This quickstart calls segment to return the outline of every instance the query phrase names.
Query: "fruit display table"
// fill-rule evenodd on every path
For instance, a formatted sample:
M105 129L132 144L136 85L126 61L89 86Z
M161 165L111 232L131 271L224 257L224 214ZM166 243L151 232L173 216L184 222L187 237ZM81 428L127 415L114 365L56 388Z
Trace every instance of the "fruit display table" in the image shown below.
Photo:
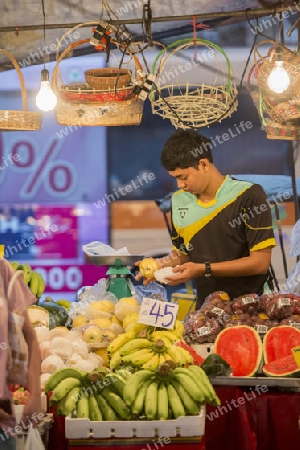
M101 450L159 450L163 449L174 450L205 450L205 446L204 439L200 437L186 438L171 438L151 439L147 438L121 439L100 439L78 440L68 440L68 450L85 450L93 448L101 448Z
M171 450L219 450L223 448L234 450L299 450L300 434L298 422L300 415L300 393L281 390L275 387L268 387L260 391L262 395L258 395L255 387L227 386L214 386L223 406L218 408L207 406L205 429L205 443L198 438L172 438L172 444L165 445ZM101 446L101 450L114 450L114 447L124 447L127 439L85 440L68 441L65 437L64 417L58 417L53 409L54 415L54 422L52 427L49 431L49 440L48 449L63 450L82 450L93 447ZM131 440L128 449L141 450L161 450L159 444L154 445L151 438L139 440Z
M300 434L298 423L300 412L300 393L296 392L280 390L274 387L266 387L261 389L262 385L258 385L258 388L252 387L222 386L214 386L217 393L222 403L222 407L216 408L208 405L207 409L205 429L206 450L218 450L222 448L227 448L231 450L299 450Z

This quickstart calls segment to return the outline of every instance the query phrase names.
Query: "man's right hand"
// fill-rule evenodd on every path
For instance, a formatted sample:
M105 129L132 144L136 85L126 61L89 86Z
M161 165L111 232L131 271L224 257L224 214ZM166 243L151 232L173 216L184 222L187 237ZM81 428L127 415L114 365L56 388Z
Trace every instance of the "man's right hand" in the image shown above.
M138 274L135 276L135 280L138 281L142 280L144 278L143 283L143 285L147 285L151 282L155 282L156 281L155 278L148 278L143 277L143 276L139 271ZM139 266L142 260L140 260L135 263L135 266Z

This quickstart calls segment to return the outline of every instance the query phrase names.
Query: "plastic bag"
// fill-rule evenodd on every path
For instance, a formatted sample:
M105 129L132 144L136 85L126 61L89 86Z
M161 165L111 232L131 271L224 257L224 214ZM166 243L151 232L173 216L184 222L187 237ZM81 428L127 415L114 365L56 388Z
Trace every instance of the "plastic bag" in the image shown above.
M300 219L299 219L294 226L291 233L290 246L290 253L289 253L291 257L296 257L300 255Z
M89 314L89 308L91 303L95 301L105 300L109 300L114 303L117 303L117 298L113 293L106 291L107 279L102 277L95 285L90 287L83 292L81 296L81 301L71 303L68 313L70 319L74 319L77 315L82 315L80 314L86 315L88 319L90 319Z
M300 294L300 261L298 261L287 279L285 287L286 287L286 290L281 289L281 291L293 293L298 294Z
M190 314L185 318L184 323L184 330L183 335L184 341L188 344L194 344L213 343L218 335L222 328L219 322L215 319L211 319L204 315L203 315L199 309L195 314Z
M257 315L260 308L260 299L258 295L254 293L250 293L233 299L231 303L232 308L235 314L242 314Z
M130 254L127 248L128 247L123 247L117 250L116 250L109 245L103 243L99 241L94 241L90 243L89 244L83 245L82 250L89 256L104 256L111 255L126 256L130 256Z
M165 287L158 283L154 282L151 282L147 285L138 285L134 286L135 293L136 295L135 296L140 303L144 297L151 298L160 299L158 300L168 301L167 291L166 291Z
M33 428L33 427L34 426L30 425L25 445L24 450L45 450L45 447L43 443L41 438L40 433L37 428Z

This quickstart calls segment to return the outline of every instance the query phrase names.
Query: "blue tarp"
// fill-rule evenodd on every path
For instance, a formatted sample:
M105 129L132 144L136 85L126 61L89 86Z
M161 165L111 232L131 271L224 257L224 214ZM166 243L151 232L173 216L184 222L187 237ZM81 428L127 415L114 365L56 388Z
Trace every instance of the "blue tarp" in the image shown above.
M286 201L293 201L294 195L292 185L292 180L290 176L282 175L270 175L248 174L239 174L231 176L234 178L259 184L263 187L269 199L270 200L277 201L278 203ZM298 197L300 194L300 178L296 178L297 193Z

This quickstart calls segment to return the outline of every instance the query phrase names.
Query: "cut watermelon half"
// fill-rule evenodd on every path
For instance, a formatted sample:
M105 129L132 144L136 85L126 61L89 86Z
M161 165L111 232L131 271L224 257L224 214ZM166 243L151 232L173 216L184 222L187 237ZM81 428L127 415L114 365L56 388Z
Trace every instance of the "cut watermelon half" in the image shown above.
M293 354L286 356L271 362L263 366L262 370L267 376L276 377L300 377L300 367L296 362Z
M300 330L291 326L285 325L272 328L265 334L263 341L263 357L265 364L273 363L272 362L292 354L292 349L295 347L300 346Z
M241 326L227 327L218 334L214 347L214 352L221 356L230 366L232 370L232 376L243 376L247 377L254 376L258 370L262 359L262 343L259 335L254 328L242 325Z

